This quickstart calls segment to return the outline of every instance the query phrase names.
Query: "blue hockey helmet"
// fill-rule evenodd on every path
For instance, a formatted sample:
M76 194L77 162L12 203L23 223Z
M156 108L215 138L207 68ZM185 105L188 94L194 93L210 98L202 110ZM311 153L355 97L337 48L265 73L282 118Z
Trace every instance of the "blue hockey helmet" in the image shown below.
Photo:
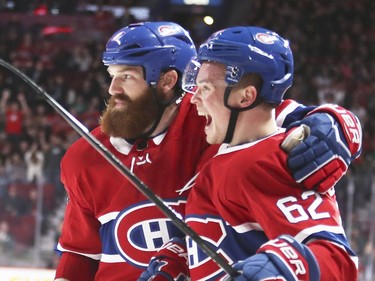
M145 73L145 80L149 85L153 85L158 81L162 72L169 69L176 69L181 77L186 67L190 61L196 54L195 46L188 32L179 25L172 22L144 22L130 25L121 29L114 33L107 43L106 49L103 53L102 61L105 65L118 64L137 66L143 66Z
M264 101L274 104L279 104L282 100L285 93L292 84L294 67L293 59L293 55L289 45L289 41L285 40L276 33L266 29L258 27L247 27L239 26L225 29L217 32L210 36L205 43L200 46L196 61L191 63L186 72L184 79L184 88L191 89L194 83L195 78L187 76L196 74L200 63L204 61L211 61L225 64L227 69L226 78L226 82L230 85L236 84L245 73L257 73L263 78L263 83L260 95ZM189 70L189 67L196 70Z

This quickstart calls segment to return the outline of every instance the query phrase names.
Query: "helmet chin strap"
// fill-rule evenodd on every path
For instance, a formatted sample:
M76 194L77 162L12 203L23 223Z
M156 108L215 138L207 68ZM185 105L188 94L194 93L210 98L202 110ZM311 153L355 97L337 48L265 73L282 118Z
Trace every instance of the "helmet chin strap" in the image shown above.
M230 93L233 88L233 86L230 86L228 85L225 90L224 95L224 105L231 110L231 113L229 121L227 130L226 135L223 142L229 144L232 140L238 117L240 111L228 105L228 100Z
M224 141L224 143L228 143L229 144L232 140L234 133L235 128L238 117L240 111L235 110L231 110L231 113L229 122L226 134Z
M224 104L229 110L230 108L231 113L225 138L223 142L228 144L232 141L238 117L240 112L252 109L261 103L262 99L258 96L254 102L254 103L248 106L243 108L239 108L231 107L228 103L229 96L233 88L233 85L228 85L225 90L224 95Z

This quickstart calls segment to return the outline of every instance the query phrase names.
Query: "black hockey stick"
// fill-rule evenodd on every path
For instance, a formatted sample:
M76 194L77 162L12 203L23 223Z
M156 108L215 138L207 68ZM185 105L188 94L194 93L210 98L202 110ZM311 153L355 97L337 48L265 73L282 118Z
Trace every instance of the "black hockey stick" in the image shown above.
M213 260L231 277L237 276L238 272L232 268L225 259L216 252L193 230L186 224L178 213L177 213L162 200L133 173L121 163L119 159L115 156L99 141L91 134L87 128L64 108L51 96L24 73L15 67L1 59L0 60L0 64L7 69L20 78L42 97L50 105L64 118L75 131L79 134L109 162L114 167L123 175L143 194L161 210L184 234L189 236L202 250L206 254Z

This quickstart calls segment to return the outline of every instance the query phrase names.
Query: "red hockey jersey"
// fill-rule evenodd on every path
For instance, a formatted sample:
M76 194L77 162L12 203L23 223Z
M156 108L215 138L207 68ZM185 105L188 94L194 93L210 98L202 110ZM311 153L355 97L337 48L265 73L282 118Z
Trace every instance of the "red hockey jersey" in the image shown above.
M62 252L71 252L86 256L93 259L100 260L99 267L95 280L113 281L118 280L136 280L148 264L151 257L160 246L174 236L182 236L172 222L153 204L113 167L84 139L80 139L72 145L65 155L61 164L62 180L68 192L69 200L66 209L62 232L57 249ZM176 190L180 189L194 174L197 162L201 155L208 145L205 140L203 128L206 121L197 115L195 107L190 104L190 95L185 97L179 106L179 113L165 134L156 137L146 142L139 142L132 145L120 138L110 138L101 132L100 128L94 129L92 133L113 154L156 194L183 215L186 198L184 194L180 195Z
M291 176L287 167L287 154L281 150L280 145L284 138L283 128L276 133L262 140L233 147L229 147L225 144L220 147L218 154L205 164L193 183L187 203L186 212L186 222L221 255L231 264L255 254L261 245L270 239L276 238L282 234L290 234L302 243L321 239L325 240L327 251L320 251L321 247L311 247L321 267L322 275L322 281L343 280L356 280L356 258L349 246L344 233L333 189L323 195L310 190L304 190ZM206 256L195 243L188 239L187 247L188 251L190 271L192 280L219 280L224 274L222 269L211 259ZM336 273L334 268L340 268Z
M61 163L62 181L68 193L69 199L66 210L61 237L57 246L57 251L73 253L99 261L99 268L95 276L95 281L136 280L147 266L151 257L157 249L172 237L183 236L174 224L152 203L113 167L85 139L80 139L69 148ZM186 94L182 101L176 118L165 133L152 139L131 144L122 139L109 137L101 132L99 127L93 130L92 134L132 172L161 198L166 201L183 216L188 191L178 192L193 176L202 153L206 151L205 158L211 158L214 147L207 152L206 137L204 133L205 119L198 116L194 105L190 104L190 94ZM286 101L276 110L278 125L285 124L287 116L290 122L299 118L311 110L291 101Z

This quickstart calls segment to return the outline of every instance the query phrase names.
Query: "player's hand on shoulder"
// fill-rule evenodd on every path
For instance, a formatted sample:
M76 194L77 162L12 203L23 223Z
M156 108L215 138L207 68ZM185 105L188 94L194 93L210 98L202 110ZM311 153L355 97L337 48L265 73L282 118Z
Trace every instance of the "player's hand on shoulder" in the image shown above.
M288 157L288 165L296 181L303 184L305 188L312 189L323 193L330 189L347 171L349 165L360 155L362 143L362 135L361 126L355 115L349 111L341 107L332 105L325 105L316 108L300 121L296 121L287 127L287 135L293 133L293 129L301 125L305 125L309 127L309 135L301 142L297 146L290 150Z
M150 280L155 281L189 281L189 273L186 247L185 243L182 239L178 238L173 238L172 240L165 244L158 251L154 257L152 257L148 267L141 275L138 281L146 281Z
M257 281L261 280L288 281L318 281L320 278L320 272L318 264L314 256L308 248L304 245L299 243L292 237L287 235L283 235L278 238L270 241L266 243L258 250L256 254L243 261L234 264L233 268L239 271L240 275L233 280L238 281Z

